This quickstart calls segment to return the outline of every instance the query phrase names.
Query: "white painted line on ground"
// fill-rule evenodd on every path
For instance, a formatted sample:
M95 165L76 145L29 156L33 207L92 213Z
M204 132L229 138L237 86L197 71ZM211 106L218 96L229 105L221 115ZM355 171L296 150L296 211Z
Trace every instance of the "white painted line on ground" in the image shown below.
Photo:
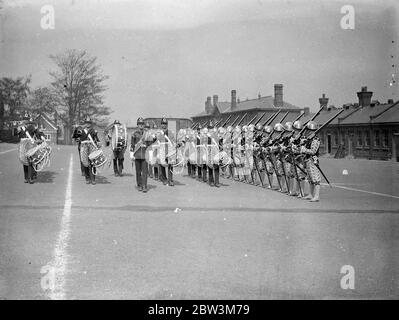
M333 187L338 188L354 191L366 193L375 195L382 196L386 197L399 199L399 196L397 196L381 193L364 190L348 187L344 187L346 186L332 184ZM322 185L328 186L328 184L326 183L322 183Z
M4 154L12 151L19 150L16 148L14 149L12 149L0 152L0 154Z
M67 262L67 254L66 250L69 238L70 230L70 222L72 199L72 185L73 155L71 154L69 166L65 199L60 232L58 236L53 255L53 260L46 266L42 267L41 273L48 273L42 279L42 289L47 290L47 295L50 299L57 300L66 299L65 292L65 281Z

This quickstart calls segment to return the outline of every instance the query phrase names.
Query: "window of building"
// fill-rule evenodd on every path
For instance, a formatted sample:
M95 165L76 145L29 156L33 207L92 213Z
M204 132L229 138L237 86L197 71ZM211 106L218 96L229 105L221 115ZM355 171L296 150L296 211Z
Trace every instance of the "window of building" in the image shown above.
M341 132L341 136L340 134L341 138L341 145L345 145L345 132Z
M358 131L357 136L357 145L358 147L362 147L363 145L363 141L362 132L360 131Z
M336 147L339 143L339 136L338 132L335 132L334 134L334 138L333 142L334 140L334 144Z
M383 130L383 137L382 144L383 142L383 147L388 147L389 141L389 135L388 130Z
M366 130L365 133L365 146L369 146L370 144L370 131Z
M18 136L18 129L17 128L13 128L13 136Z
M320 144L324 145L325 137L324 138L324 134L323 132L320 136Z
M380 145L380 135L379 130L376 130L374 136L374 146L379 147Z

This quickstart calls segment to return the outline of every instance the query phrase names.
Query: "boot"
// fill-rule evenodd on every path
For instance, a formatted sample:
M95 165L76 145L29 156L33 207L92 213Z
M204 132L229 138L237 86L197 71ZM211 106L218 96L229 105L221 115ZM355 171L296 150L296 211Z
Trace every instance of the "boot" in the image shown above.
M314 189L314 185L311 183L309 183L309 194L302 199L307 200L311 200L313 197Z
M94 175L93 171L96 172L95 170L97 170L91 166L89 167L90 181L92 185L95 185L96 184L95 177L95 173Z
M114 176L118 176L118 172L117 159L113 159Z
M33 172L34 170L31 164L29 164L28 167L28 180L30 184L33 184L34 183L33 178Z
M170 186L174 186L173 177L173 168L172 166L168 166L168 185Z
M299 192L298 188L298 184L296 180L297 179L290 179L291 185L291 191L290 196L298 196Z
M318 202L319 200L320 189L320 185L318 184L316 185L314 185L313 190L314 188L313 197L310 201L311 202Z
M118 175L121 176L122 176L123 167L123 163L124 159L118 159Z

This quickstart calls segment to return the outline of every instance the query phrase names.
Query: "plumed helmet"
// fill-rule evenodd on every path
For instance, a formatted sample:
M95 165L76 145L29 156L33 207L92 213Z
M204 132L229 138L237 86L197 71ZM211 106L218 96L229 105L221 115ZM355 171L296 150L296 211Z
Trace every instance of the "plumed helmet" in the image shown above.
M285 123L285 130L291 132L293 131L293 123L289 121Z
M210 120L209 123L208 127L209 129L213 129L214 128L214 124L212 120Z
M265 125L263 129L264 132L270 134L272 131L273 130L271 126L269 125Z
M262 130L262 126L259 122L255 127L255 128L257 131L261 131Z
M241 132L241 128L238 124L235 128L235 132L240 133Z
M114 124L121 124L119 120L114 120Z
M208 132L208 127L207 129L206 127L202 129L202 133L205 134L209 133Z
M227 132L232 132L233 131L233 127L232 126L228 126L227 128Z
M137 125L144 125L144 119L141 117L140 116L137 120Z
M277 132L283 132L284 130L284 126L280 123L276 123L274 127L274 130Z
M150 125L149 122L145 122L144 128L150 129Z
M164 117L162 117L161 121L161 125L167 125L168 123L167 119Z
M248 127L249 132L250 131L254 131L255 127L255 125L254 124L250 124Z
M245 124L242 128L243 133L244 132L247 132L248 128L247 124L246 126Z
M293 128L296 130L302 130L303 126L302 122L299 120L295 121L293 124Z
M309 121L307 124L307 129L314 131L317 130L317 123L314 121Z
M202 129L202 125L200 123L197 127L197 131L201 130Z

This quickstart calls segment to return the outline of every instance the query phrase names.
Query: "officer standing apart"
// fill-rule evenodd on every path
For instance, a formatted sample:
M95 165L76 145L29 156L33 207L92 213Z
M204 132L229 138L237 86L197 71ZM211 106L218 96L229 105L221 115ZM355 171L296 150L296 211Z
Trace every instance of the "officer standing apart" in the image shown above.
M148 168L148 164L146 158L146 151L149 146L154 142L155 142L156 138L152 139L152 138L145 134L144 127L144 120L141 116L137 121L138 130L133 133L131 137L131 144L130 151L133 152L132 159L135 163L136 171L136 180L137 186L139 191L146 193L148 191L147 182Z

